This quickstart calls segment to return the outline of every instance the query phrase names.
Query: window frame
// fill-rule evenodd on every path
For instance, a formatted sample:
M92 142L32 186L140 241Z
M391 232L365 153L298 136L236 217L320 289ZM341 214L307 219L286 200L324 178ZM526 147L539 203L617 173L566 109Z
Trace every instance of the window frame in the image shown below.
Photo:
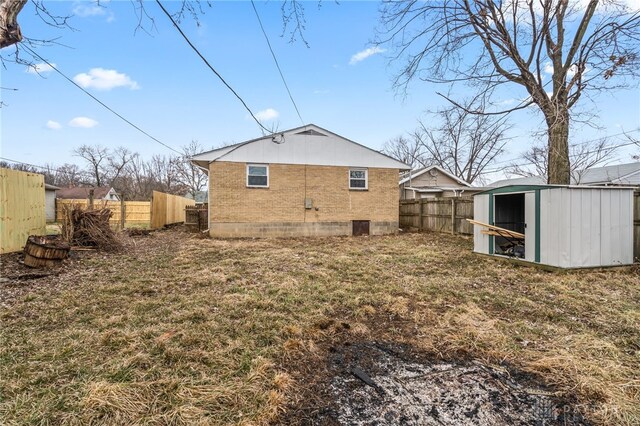
M251 163L247 163L246 166L246 174L245 183L247 188L269 188L270 181L269 172L269 165L267 164ZM264 167L266 170L266 175L267 181L266 185L253 185L249 183L249 177L252 176L262 176L260 175L250 175L249 173L250 167Z
M351 167L353 168L349 168L348 175L348 186L349 190L360 191L367 191L368 189L368 170L369 169L365 168ZM351 184L352 179L355 180L362 180L364 179L356 178L352 178L351 176L351 172L353 171L363 171L365 174L364 178L365 186L363 187L352 187Z

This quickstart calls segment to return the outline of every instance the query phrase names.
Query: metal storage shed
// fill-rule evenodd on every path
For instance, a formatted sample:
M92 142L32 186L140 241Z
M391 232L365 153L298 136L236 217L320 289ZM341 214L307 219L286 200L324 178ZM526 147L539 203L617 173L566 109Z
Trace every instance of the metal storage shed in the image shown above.
M633 263L633 188L547 185L511 185L480 192L474 196L474 220L524 234L524 239L515 242L501 236L494 235L478 226L474 226L474 252L491 255L519 257L526 261L562 268L574 268L627 265Z

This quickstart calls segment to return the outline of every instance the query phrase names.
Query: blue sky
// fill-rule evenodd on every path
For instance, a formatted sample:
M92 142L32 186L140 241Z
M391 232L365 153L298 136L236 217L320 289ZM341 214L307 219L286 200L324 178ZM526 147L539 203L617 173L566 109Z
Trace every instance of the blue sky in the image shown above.
M161 141L176 148L196 140L206 147L242 141L259 136L261 132L237 100L189 48L154 2L146 2L147 11L155 20L155 28L146 22L147 32L136 29L138 21L131 2L113 0L100 8L89 2L50 2L50 7L61 14L77 14L70 22L75 30L57 30L47 25L35 15L30 2L18 18L24 35L43 40L56 37L63 46L48 46L37 48L40 54L119 113ZM417 82L411 85L408 98L399 97L392 89L393 64L389 64L388 52L369 54L379 16L377 3L357 1L306 3L306 37L309 49L300 41L291 44L286 34L283 38L280 1L257 1L256 5L304 121L316 124L378 150L386 140L413 129L426 110L435 109L445 102L434 93L447 88ZM1 87L19 90L2 90L2 131L1 156L36 164L75 162L70 151L84 143L115 147L124 145L146 157L171 152L130 127L55 73L42 69L41 75L29 72L24 65L9 64L2 72ZM281 131L301 124L280 79L249 1L230 2L214 2L212 8L206 8L199 28L190 18L183 21L182 28L210 62L268 126L276 124ZM640 96L637 89L598 94L597 104L585 103L585 107L598 114L599 129L579 125L573 132L574 143L640 127ZM530 111L513 116L512 139L501 161L514 157L531 143L530 132L541 125L540 115ZM620 150L621 162L630 162L630 150ZM174 11L179 2L167 1L166 7ZM523 97L523 93L513 93L513 97Z

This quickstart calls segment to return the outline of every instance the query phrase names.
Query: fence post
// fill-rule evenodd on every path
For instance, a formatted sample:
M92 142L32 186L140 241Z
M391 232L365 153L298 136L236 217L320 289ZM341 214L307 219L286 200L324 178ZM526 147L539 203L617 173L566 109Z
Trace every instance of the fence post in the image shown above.
M123 231L125 227L126 203L125 205L125 203L124 196L121 196L120 215L121 213L120 222L120 226Z
M89 191L89 195L88 210L93 210L94 206L94 190L92 187Z
M424 206L424 199L418 199L419 207L418 212L419 210L419 223L418 221L419 227L419 231L422 232L424 227L423 226L423 218L424 210L423 212Z
M455 235L456 231L455 221L456 209L456 202L455 198L451 198L451 231L452 235Z

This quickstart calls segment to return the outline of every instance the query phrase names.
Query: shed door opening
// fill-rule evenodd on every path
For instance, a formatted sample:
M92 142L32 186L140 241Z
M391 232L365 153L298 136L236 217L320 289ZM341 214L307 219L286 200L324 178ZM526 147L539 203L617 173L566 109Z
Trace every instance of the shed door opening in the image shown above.
M494 199L494 225L503 228L524 234L526 229L525 222L525 193L517 193L519 194L496 195ZM495 236L494 245L494 253L521 258L525 258L525 241L497 236Z
M370 229L370 221L366 220L356 220L352 221L352 235L354 236L369 235Z

